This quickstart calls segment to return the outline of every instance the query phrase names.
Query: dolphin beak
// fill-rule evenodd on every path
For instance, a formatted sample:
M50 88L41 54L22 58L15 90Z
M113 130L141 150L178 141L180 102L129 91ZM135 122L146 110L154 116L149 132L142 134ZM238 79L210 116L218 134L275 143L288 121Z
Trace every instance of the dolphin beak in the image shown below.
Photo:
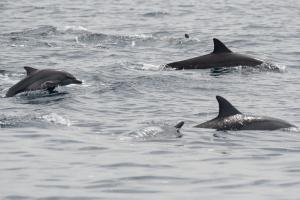
M72 83L75 84L82 84L82 81L75 79L74 79Z

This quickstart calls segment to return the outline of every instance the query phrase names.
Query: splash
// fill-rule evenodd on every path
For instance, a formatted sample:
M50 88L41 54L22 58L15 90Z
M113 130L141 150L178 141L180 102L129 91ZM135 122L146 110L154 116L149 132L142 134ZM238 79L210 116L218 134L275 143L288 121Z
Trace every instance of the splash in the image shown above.
M180 129L182 125L178 128L171 125L163 124L158 124L156 125L150 126L139 129L139 130L128 133L127 135L120 138L120 140L129 140L148 141L155 140L170 139L179 138L183 136L181 132L180 133Z
M55 113L49 113L51 114L44 115L39 118L49 123L55 124L69 126L67 127L71 126L71 122L70 120L59 115Z

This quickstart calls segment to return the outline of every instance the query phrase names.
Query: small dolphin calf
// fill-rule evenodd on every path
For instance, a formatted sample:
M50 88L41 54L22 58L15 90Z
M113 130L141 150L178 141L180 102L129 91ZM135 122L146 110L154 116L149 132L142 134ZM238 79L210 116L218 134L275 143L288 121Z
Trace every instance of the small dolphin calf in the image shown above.
M295 126L283 120L269 117L249 116L243 114L239 111L229 102L221 96L216 96L217 100L219 104L219 115L213 119L203 123L194 127L201 128L208 128L220 130L273 130L286 128L295 127Z
M249 57L249 56L232 52L229 48L228 48L219 40L215 38L213 39L214 45L214 49L212 53L197 57L181 61L170 63L166 65L166 68L174 68L178 70L187 69L202 69L215 68L223 67L246 66L255 66L259 65L263 63L263 61L253 58Z
M67 72L51 69L44 69L40 70L30 67L27 66L23 68L27 71L27 76L9 89L6 94L6 97L11 97L19 93L28 91L41 90L47 90L51 92L58 86L62 86L72 84L81 84L82 82L83 81L78 80L71 74Z

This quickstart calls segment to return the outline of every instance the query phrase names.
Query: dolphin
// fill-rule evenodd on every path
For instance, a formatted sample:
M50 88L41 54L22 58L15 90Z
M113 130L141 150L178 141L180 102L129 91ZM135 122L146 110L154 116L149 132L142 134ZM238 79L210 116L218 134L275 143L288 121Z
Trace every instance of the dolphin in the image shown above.
M197 57L189 59L176 62L170 63L166 65L166 68L173 68L178 70L187 69L200 69L217 68L223 67L246 66L251 66L251 67L259 65L263 63L263 61L241 54L232 52L229 48L228 48L219 40L215 38L213 38L214 45L214 49L211 53Z
M71 74L67 72L51 69L44 69L40 70L30 67L26 66L23 68L27 71L27 76L23 79L14 85L7 91L6 96L6 97L10 97L14 96L19 93L28 91L41 90L47 90L51 92L58 86L62 86L72 84L80 84L83 82L79 80L78 80Z
M246 115L237 110L233 105L224 98L220 96L215 96L219 104L219 113L217 117L213 119L203 123L195 126L195 127L200 128L207 128L221 130L272 130L288 128L297 127L283 120L275 118L260 116L254 116Z

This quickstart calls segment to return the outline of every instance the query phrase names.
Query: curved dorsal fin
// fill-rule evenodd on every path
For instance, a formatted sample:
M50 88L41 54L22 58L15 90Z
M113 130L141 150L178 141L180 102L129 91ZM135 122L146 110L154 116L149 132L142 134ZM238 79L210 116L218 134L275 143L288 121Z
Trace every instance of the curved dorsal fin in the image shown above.
M181 121L173 127L177 128L175 129L179 129L184 125L184 121Z
M216 96L216 98L219 104L219 113L218 118L226 117L238 114L242 114L241 112L236 109L233 105L224 98L220 96Z
M27 76L34 72L38 70L38 69L33 68L28 66L25 66L24 69L26 70L27 74Z
M232 51L228 48L219 40L215 38L213 38L214 46L213 54L214 53L231 53Z

